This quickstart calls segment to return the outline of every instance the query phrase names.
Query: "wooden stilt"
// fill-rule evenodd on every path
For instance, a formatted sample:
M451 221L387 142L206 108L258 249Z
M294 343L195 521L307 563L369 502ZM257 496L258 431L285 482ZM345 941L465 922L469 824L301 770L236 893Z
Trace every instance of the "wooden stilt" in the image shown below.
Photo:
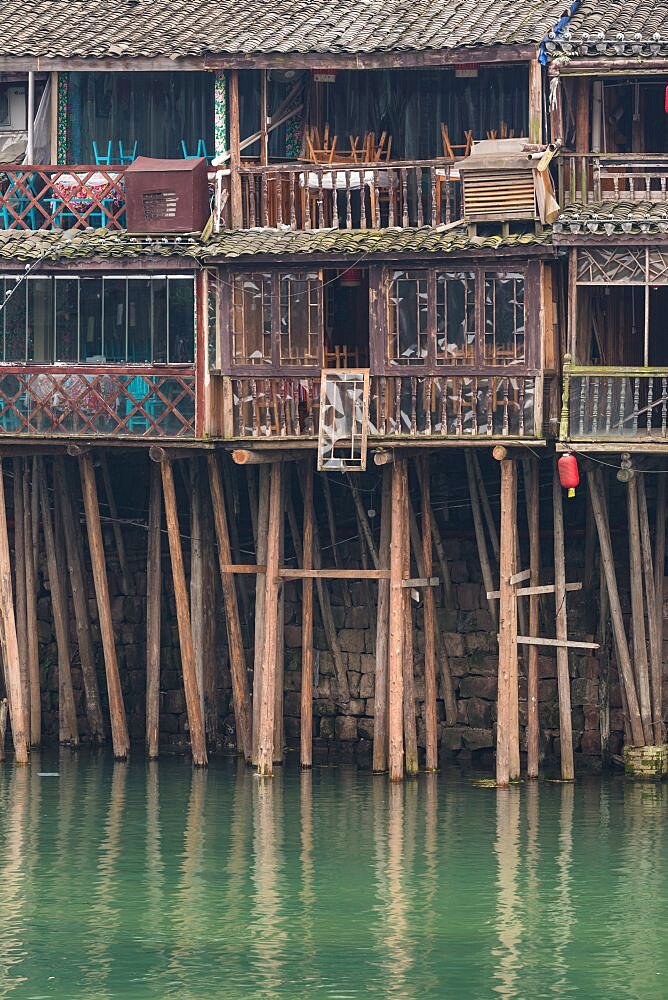
M404 733L405 755L404 765L406 773L410 775L418 774L419 769L416 721L415 699L412 600L410 588L403 588L403 627L404 635L403 658L404 700ZM408 461L402 463L402 512L405 525L408 521L409 492L408 475ZM410 579L410 536L404 529L402 560L403 578Z
M67 475L63 459L58 457L53 460L55 490L65 543L65 555L67 563L75 617L78 648L85 694L86 711L91 741L100 743L104 741L104 726L95 663L95 658L91 639L90 618L88 606L88 595L85 579L79 524L75 522Z
M657 481L655 532L654 562L657 640L658 648L661 654L661 683L663 671L663 618L666 534L666 468L660 467L659 473L656 477ZM665 740L665 728L662 722L661 731L661 741Z
M587 473L590 497L598 534L602 563L604 570L619 672L627 704L627 714L632 745L637 746L644 746L644 734L626 635L614 564L607 510L601 483L596 471L588 468Z
M116 759L125 759L129 752L129 739L116 652L100 519L97 489L92 455L88 451L79 457L79 462L91 560L105 664L111 728L113 754Z
M195 662L195 671L200 701L202 718L204 719L204 591L204 564L201 485L199 471L199 458L190 459L190 552L191 556L190 571L190 594L191 628Z
M437 699L436 678L436 655L435 640L436 628L434 594L431 587L426 587L423 592L425 707L425 766L428 771L436 770L438 765ZM422 572L427 578L432 576L433 567L432 550L432 518L430 494L430 468L428 455L421 455L418 461L418 470L421 494L422 512Z
M24 692L21 682L20 664L13 596L11 568L2 464L0 459L0 631L5 669L5 678L16 764L28 764L29 756L30 732L28 727L27 710L24 700Z
M285 616L284 587L281 583L278 594L278 603L276 659L274 695L275 699L274 714L273 764L282 764L284 757L284 672L285 660L284 627ZM284 517L286 492L290 485L289 465L283 465L281 509L282 513L280 526L279 549L279 567L284 565Z
M497 785L505 787L514 776L514 744L517 738L514 728L513 702L517 695L517 602L514 586L509 582L516 570L515 557L517 509L516 467L514 460L505 458L501 463L501 518L500 565L499 657L497 708L497 732L496 775Z
M251 467L247 467L245 471L247 485L249 504L249 510L251 521L254 547L257 549L258 539L258 495L255 469Z
M300 755L301 767L305 769L312 767L313 695L313 664L314 660L313 641L313 578L305 578L302 582L302 654L300 726ZM304 469L304 483L303 546L302 565L304 569L313 569L313 460L307 460Z
M538 586L540 581L539 485L539 469L538 460L530 458L523 458L523 470L529 533L530 586ZM528 649L527 662L527 778L537 778L539 767L539 721L538 646L530 645ZM529 635L534 636L538 634L539 622L539 595L532 595L529 599Z
M401 780L404 775L403 711L403 652L404 648L403 625L403 535L405 531L403 496L403 469L405 460L397 460L392 467L392 510L390 556L389 648L388 665L388 717L389 771L391 780Z
M378 580L375 681L373 754L373 772L384 772L388 765L388 721L387 717L388 697L388 645L390 580ZM390 549L392 508L391 503L391 467L385 466L382 473L381 524L379 558L379 568L390 569Z
M432 532L433 542L440 568L445 604L446 608L455 608L454 594L447 557L440 532L437 518L434 513L432 520ZM454 721L450 724L456 724Z
M487 491L476 452L472 451L471 455L473 468L479 499L489 538L494 560L498 564L500 556L500 550L499 537L494 516L491 507L488 496Z
M262 666L260 721L257 768L259 775L271 775L273 771L273 756L277 636L279 612L279 567L281 526L283 514L282 505L282 465L277 463L271 466L269 489L269 522L267 539L265 617L265 633L264 654Z
M652 714L644 612L642 577L642 563L640 533L638 518L638 473L634 473L627 485L630 590L631 596L633 642L634 657L633 664L646 746L651 745L653 741Z
M162 477L163 493L169 544L179 637L185 697L190 733L192 758L195 765L204 767L207 763L207 754L200 697L195 670L195 662L191 629L189 601L186 585L172 465L171 459L160 462Z
M212 508L209 491L206 487L207 479L204 475L200 481L202 513L201 524L202 528L203 570L203 603L202 626L204 707L205 736L213 746L218 738L219 699L218 694L218 665L216 649L216 606L217 594L216 547ZM248 697L248 681L244 657L244 674L246 678L246 692ZM247 724L250 728L250 705L247 705L247 712L249 719Z
M640 533L642 562L646 600L649 647L649 668L651 687L651 710L653 743L658 746L663 742L662 703L662 665L661 646L658 639L657 607L656 603L654 569L653 563L644 473L637 473L638 512Z
M39 456L33 456L32 460L31 483L32 487L31 492L31 501L32 539L34 558L34 567L35 579L37 582L39 570L39 552L40 532L39 528L40 506L39 479L39 466L40 460Z
M23 539L24 543L23 562L25 570L26 588L26 621L28 664L28 669L30 680L30 742L33 747L39 745L41 738L41 703L37 613L37 595L33 546L31 482L31 472L29 460L25 459L23 466L22 486L24 527Z
M320 477L324 497L328 528L334 564L337 568L341 565L337 541L336 525L329 481L327 474ZM352 602L349 587L345 586L342 589L344 604L347 607L352 607ZM317 548L321 548L318 541Z
M27 623L27 609L26 576L24 562L25 543L24 538L23 494L23 472L24 460L16 457L13 461L13 502L14 524L14 566L16 623L22 686L24 691L24 701L26 708L28 731L31 732L30 712L32 699L30 691L31 677L29 667Z
M471 451L470 449L465 449L465 456L473 522L476 541L483 579L483 583L486 593L492 592L496 589L487 547L487 543L484 530L481 504ZM488 598L488 606L494 625L498 627L498 618L496 601Z
M122 527L119 520L118 511L108 467L106 456L104 452L99 452L99 459L104 489L112 525L115 546L120 568L123 590L126 595L131 595L133 591L132 583L122 531Z
M59 561L56 543L56 535L52 518L45 466L41 462L40 469L40 498L46 555L58 659L59 699L59 739L61 743L70 743L76 746L79 742L77 721L71 674L71 651L67 610L66 591L63 585L65 566Z
M231 513L227 523L230 548L235 562L242 562L241 549L238 531L238 516L240 504L236 478L232 473L232 467L227 456L224 452L220 458L223 486L226 502L226 508ZM238 589L241 606L241 617L244 622L250 622L250 598L248 588L248 581L242 577L238 580Z
M5 746L7 721L8 715L8 702L6 698L0 699L0 762L3 762L6 758Z
M146 748L149 759L156 759L159 754L159 711L160 707L161 621L162 566L161 551L162 512L161 475L158 464L150 461L150 481L148 525L147 574L147 622L146 645Z
M263 672L262 666L264 658L265 624L266 575L258 573L256 579L256 596L254 642L253 705L252 734L252 763L257 766L257 758L260 723L261 687ZM262 465L259 474L259 501L257 521L258 525L257 529L258 537L256 548L257 565L266 565L267 553L269 506L269 489L270 469L269 465Z
M251 762L253 751L253 735L251 729L251 711L247 672L234 576L222 568L231 563L232 557L223 487L218 460L215 453L209 453L207 457L210 487L226 618L237 744L247 762ZM263 533L259 528L259 542ZM258 590L261 577L258 573ZM256 620L256 643L257 639L257 624Z
M347 474L347 479L352 495L358 521L364 539L374 568L378 569L379 565L378 550L377 550L367 512L364 507L359 491L350 474Z
M562 490L557 469L555 464L553 479L554 556L556 623L556 639L567 640L568 634L566 595L565 553ZM568 648L560 646L556 647L560 727L560 742L561 774L562 780L574 780L573 743Z

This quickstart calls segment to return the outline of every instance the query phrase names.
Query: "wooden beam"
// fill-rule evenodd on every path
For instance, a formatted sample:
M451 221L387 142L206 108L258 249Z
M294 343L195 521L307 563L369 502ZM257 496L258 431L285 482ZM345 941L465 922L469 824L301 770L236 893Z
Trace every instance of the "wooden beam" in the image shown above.
M481 505L472 458L469 449L465 449L465 457L471 506L471 510L483 582L487 595L489 611L494 625L498 626L498 610L490 596L494 592L494 581L492 568L487 547L487 542L484 530Z
M162 561L161 545L162 521L161 473L157 465L151 462L148 521L147 571L146 680L146 750L149 759L157 759L159 752L160 667L161 663L161 645L160 641L161 625Z
M313 665L314 661L313 638L313 578L307 577L303 579L302 592L302 657L300 723L300 762L302 768L310 768L312 764L313 710ZM302 567L310 570L313 562L313 462L307 459L304 469L304 483L303 544Z
M529 62L529 143L542 143L543 130L542 125L543 102L542 85L543 76L542 67L536 56Z
M536 596L552 594L555 592L555 586L552 584L532 586L517 588L515 592L517 597L528 596ZM572 583L566 583L565 588L566 592L574 592L582 590L583 586L582 582L576 582ZM500 591L493 591L486 594L487 598L498 600L500 597Z
M529 580L531 576L531 570L527 569L516 573L511 576L510 582L512 585Z
M2 639L2 650L5 669L5 678L16 764L27 764L29 760L30 733L21 679L20 663L13 598L10 553L8 535L2 463L0 459L0 635Z
M518 644L540 647L553 647L559 649L566 649L570 648L579 649L587 649L594 650L600 648L598 643L582 641L577 641L546 637L526 636L518 636L517 639Z
M557 647L557 673L560 725L560 751L562 780L570 781L574 779L573 743L569 668L567 646L563 645L568 639L565 574L565 554L562 491L557 468L555 463L553 475L554 564L555 570L556 637L560 644Z
M239 83L237 70L231 70L228 75L229 123L230 163L231 173L230 177L231 187L231 228L242 228L243 222L241 180L239 169L241 161L240 154L240 122Z
M654 550L655 594L656 610L655 614L658 648L662 653L663 645L663 617L666 535L666 471L662 462L657 477L657 483ZM665 728L662 722L660 743L665 739ZM660 678L662 688L663 663Z
M398 460L392 466L390 570L388 689L388 714L389 772L391 781L401 780L404 775L403 707L403 592L401 586L401 579L403 575L403 536L405 529L403 502L403 468L405 460Z
M116 759L126 759L130 747L116 651L101 526L96 482L92 456L87 452L79 456L79 463L94 583L98 608L98 614L104 655L111 728L113 754Z
M269 518L267 538L267 568L265 588L265 638L262 668L261 697L257 765L257 773L262 776L273 775L274 743L274 727L277 639L279 611L279 591L278 568L280 553L280 538L283 513L282 498L282 464L271 465L269 488Z
M307 578L324 579L359 580L378 580L390 578L390 572L382 569L359 569L351 568L341 569L321 568L308 570L300 568L289 568L279 568L277 576L287 579L303 579Z
M190 597L191 629L195 661L195 671L200 700L202 717L204 720L204 661L205 657L204 640L204 562L201 485L199 470L199 456L189 461L190 479Z
M300 461L303 457L303 452L296 450L254 450L238 448L231 452L232 459L236 465L243 465L241 466L272 464L283 462Z
M119 520L118 511L105 453L100 451L99 459L105 493L112 525L114 540L120 568L124 594L130 596L133 592L132 582L125 547L121 525Z
M41 703L37 612L37 596L32 522L33 510L31 491L31 463L26 459L23 465L23 479L22 483L24 528L24 549L23 558L26 582L26 618L28 661L28 669L30 680L30 742L33 747L39 745L41 738Z
M378 586L376 633L376 652L374 702L373 758L373 772L378 773L386 771L388 766L388 651L390 584L389 578L380 580ZM388 465L382 471L381 504L381 528L379 554L379 566L385 568L390 566L390 549L392 509L391 500L391 470Z
M28 732L31 732L30 710L32 701L30 692L31 678L29 667L28 645L26 577L24 563L25 547L24 534L23 495L23 459L19 457L13 460L13 502L14 524L14 565L16 622L21 674L21 681L24 693L24 703L26 707Z
M430 585L425 588L423 615L424 639L425 713L425 766L428 771L435 771L438 766L437 690L436 677L436 611L433 591ZM422 515L421 523L422 531L422 554L423 572L430 578L433 566L432 539L432 521L429 455L421 455L417 461L418 474L420 486Z
M517 652L517 603L514 588L509 581L515 570L516 545L517 497L516 468L514 459L504 459L501 463L501 523L500 546L500 585L498 693L497 698L497 739L496 780L498 786L505 787L517 775L515 745L518 741L518 734L515 730L515 718L514 703L518 697L517 690L518 657Z
M633 473L627 485L630 590L631 600L633 645L634 652L633 663L642 721L646 745L651 745L653 741L652 714L643 599L641 543L638 516L638 484L637 473Z
M405 589L428 589L437 587L440 585L440 581L438 577L428 576L430 577L422 576L420 577L404 579L401 586Z
M540 495L539 486L539 462L534 458L523 458L522 463L528 523L530 574L530 587L516 590L518 596L529 591L529 630L532 636L537 634L539 626L539 597L542 590L538 582L540 575L540 535L539 512ZM538 651L536 646L530 644L527 666L527 778L538 778L540 740L539 717L539 680ZM581 584L566 584L564 590L580 589Z

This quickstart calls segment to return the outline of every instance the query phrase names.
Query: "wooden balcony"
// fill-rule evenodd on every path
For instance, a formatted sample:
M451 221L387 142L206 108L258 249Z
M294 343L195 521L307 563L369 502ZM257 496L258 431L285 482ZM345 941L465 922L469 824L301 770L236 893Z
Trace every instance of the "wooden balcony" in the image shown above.
M405 374L394 376L371 376L370 385L368 437L384 439L459 439L503 437L536 439L542 437L543 377L538 373L518 375L449 375L428 377ZM229 378L219 375L214 377L221 385L216 397L225 412L222 422L222 436L227 438L274 439L317 438L320 417L320 377L251 377Z
M94 367L89 365L13 366L1 365L0 370L0 437L30 436L39 437L68 436L178 439L195 437L195 409L196 377L192 366L168 367Z
M0 168L0 228L37 230L58 228L63 229L88 227L118 229L125 228L125 166L37 166L5 167Z
M561 152L557 160L559 200L561 206L607 202L626 202L639 201L664 202L668 200L668 154L626 153L622 154Z
M573 366L567 364L564 368L564 389L560 438L564 440L610 443L621 442L668 443L668 368L596 367Z

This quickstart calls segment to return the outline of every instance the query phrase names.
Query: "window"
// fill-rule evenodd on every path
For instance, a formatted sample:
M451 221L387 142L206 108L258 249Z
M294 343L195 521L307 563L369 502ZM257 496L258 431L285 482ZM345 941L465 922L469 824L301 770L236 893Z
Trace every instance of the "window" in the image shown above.
M428 354L428 271L395 271L392 276L392 284L390 296L388 356L394 364L407 366L416 365L423 365Z
M521 274L511 274L500 277L487 275L485 281L485 321L484 344L484 363L491 365L506 365L525 362L524 279Z
M0 303L6 302L0 313L1 360L7 362L121 364L192 363L194 359L195 318L194 313L194 282L192 276L63 277L59 276L18 278L11 276L0 276Z
M232 295L232 357L234 365L272 365L271 273L249 273L234 275Z
M449 274L440 272L436 274L436 364L441 365L475 365L475 274L471 272Z
M281 276L280 283L280 364L290 366L315 366L320 364L322 335L320 302L321 282L318 273L286 274Z

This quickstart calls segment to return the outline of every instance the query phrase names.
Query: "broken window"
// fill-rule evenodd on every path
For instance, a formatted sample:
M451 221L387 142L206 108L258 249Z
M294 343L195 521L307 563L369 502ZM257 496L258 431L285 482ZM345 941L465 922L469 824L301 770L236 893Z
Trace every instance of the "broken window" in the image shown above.
M488 365L505 365L523 363L525 357L524 278L522 274L510 274L502 276L487 275L485 279L485 319L484 342L484 363Z
M321 297L322 291L322 283L318 273L291 273L280 276L280 364L287 366L321 366L322 323Z
M423 365L428 354L428 271L397 271L393 273L390 295L388 357L393 364L406 366Z
M272 365L272 331L271 304L272 276L268 273L254 272L234 275L232 286L232 360L234 365Z
M475 274L471 272L454 273L450 274L441 272L436 274L436 364L441 365L475 365Z

